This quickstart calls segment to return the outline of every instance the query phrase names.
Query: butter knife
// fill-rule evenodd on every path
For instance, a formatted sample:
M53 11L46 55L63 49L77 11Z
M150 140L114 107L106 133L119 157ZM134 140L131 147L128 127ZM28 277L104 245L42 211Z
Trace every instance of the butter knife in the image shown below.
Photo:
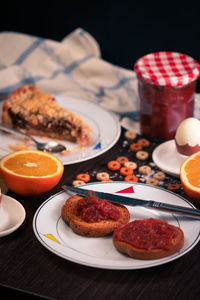
M83 189L78 187L74 187L66 185L63 185L62 187L64 191L68 192L69 191L76 194L83 196L90 196L92 192L92 194L101 199L104 199L111 202L130 206L142 206L173 212L185 214L189 215L193 217L200 217L200 210L193 208L184 207L182 206L159 202L152 200L145 200L129 197L121 196L119 195L102 192L95 191Z

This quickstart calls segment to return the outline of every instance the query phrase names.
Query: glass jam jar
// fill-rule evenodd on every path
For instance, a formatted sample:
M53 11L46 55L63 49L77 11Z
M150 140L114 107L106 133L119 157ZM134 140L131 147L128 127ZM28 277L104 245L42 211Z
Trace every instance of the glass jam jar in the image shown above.
M140 123L141 133L146 136L152 138L164 140L173 139L179 124L183 119L193 116L194 104L194 99L196 87L196 81L200 73L200 66L197 61L187 55L175 52L155 52L157 53L148 54L141 58L135 63L134 68L138 78L138 91L140 99Z

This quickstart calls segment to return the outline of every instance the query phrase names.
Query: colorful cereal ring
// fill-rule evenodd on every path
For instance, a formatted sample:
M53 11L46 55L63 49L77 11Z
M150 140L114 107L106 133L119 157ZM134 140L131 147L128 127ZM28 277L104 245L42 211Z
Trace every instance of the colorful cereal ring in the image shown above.
M140 138L142 139L138 139L137 142L139 144L143 147L149 147L150 145L150 141L144 138Z
M76 177L77 180L80 180L85 182L86 183L90 181L90 175L86 173L84 174L78 174Z
M109 161L107 165L108 169L112 170L113 171L119 170L121 166L119 162L116 160L112 160L114 161Z
M130 144L130 149L132 152L136 152L142 150L142 146L137 143L134 143Z
M120 170L120 174L124 176L133 175L133 169L131 168L125 167L121 167Z
M129 161L129 159L125 156L121 156L116 159L121 165L125 165L123 164Z
M97 180L103 181L104 180L108 180L109 178L109 174L106 172L98 172L96 175Z
M124 181L131 182L138 182L138 178L136 176L132 175L129 175L125 177L124 180Z

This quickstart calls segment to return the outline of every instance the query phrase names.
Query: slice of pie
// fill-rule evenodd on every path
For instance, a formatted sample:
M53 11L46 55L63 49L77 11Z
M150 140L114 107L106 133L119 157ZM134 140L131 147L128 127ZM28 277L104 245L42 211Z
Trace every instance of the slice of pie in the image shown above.
M88 125L77 115L60 106L52 96L41 91L38 87L29 84L14 90L4 103L2 114L2 123L8 126L17 128L24 131L26 133L32 135L45 136L53 138L71 141L75 142L82 146L86 146L90 143L91 139L90 135L91 131Z

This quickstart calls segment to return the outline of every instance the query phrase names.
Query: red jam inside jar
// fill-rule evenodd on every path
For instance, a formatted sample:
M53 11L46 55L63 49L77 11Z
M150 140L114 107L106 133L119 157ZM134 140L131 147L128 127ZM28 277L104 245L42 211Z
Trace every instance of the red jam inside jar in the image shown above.
M163 87L150 84L143 81L139 80L140 111L140 119L141 133L151 138L155 138L165 140L173 139L175 135L178 126L183 119L193 116L194 102L194 98L196 86L196 81L182 87L173 87L163 86Z
M111 203L103 199L100 199L94 196L89 196L91 197L85 197L79 200L75 208L75 213L77 216L81 216L84 221L90 223L99 222L103 220L112 220L117 221L121 216L121 214L119 210Z
M135 69L138 79L138 90L140 101L140 123L141 133L146 136L152 138L164 140L173 139L177 128L181 121L189 117L193 117L194 103L194 99L196 87L196 79L198 78L200 68L198 63L190 57L183 54L172 52L159 52L157 53L149 54L138 60L135 65Z

